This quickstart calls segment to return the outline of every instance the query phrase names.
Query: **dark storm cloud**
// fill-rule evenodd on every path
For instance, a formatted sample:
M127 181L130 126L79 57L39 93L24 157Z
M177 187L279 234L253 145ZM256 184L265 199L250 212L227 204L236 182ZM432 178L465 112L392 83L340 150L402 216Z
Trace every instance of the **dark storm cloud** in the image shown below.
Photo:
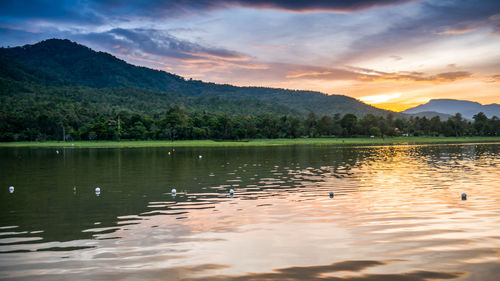
M237 5L258 8L267 8L284 10L300 12L315 11L349 12L357 11L376 7L383 6L395 5L410 2L414 2L417 0L339 0L335 1L327 0L323 0L309 1L305 0L301 1L277 0L272 1L262 0L227 0L225 1L212 1L216 3L220 2L232 5Z
M134 17L157 17L161 16L168 17L196 13L216 9L222 9L237 6L262 9L274 9L301 12L315 11L336 12L353 12L376 7L394 5L418 1L416 0L345 0L333 1L327 0L305 1L297 1L277 0L273 1L255 0L133 0L129 1L107 0L72 1L56 0L32 0L28 1L10 0L2 0L0 4L0 17L4 19L45 19L55 21L84 22L88 24L99 23L110 18L119 19Z
M78 22L88 24L98 24L111 19L125 21L138 17L148 18L180 16L188 14L197 13L217 9L223 9L236 6L261 9L273 9L300 12L316 11L349 13L372 8L396 5L413 2L420 2L420 0L339 0L335 1L327 0L298 1L278 0L271 1L259 0L132 0L128 1L110 0L67 1L61 0L32 0L28 1L10 0L2 0L0 4L0 21L11 21L17 19L34 19L54 21ZM423 7L422 17L414 19L425 26L434 25L451 28L457 21L461 23L460 30L466 30L478 24L477 20L485 20L491 15L490 21L500 21L500 16L495 17L495 13L499 13L500 1L429 1L422 3ZM410 22L399 27L406 30L408 25L414 22ZM442 29L443 33L450 30Z

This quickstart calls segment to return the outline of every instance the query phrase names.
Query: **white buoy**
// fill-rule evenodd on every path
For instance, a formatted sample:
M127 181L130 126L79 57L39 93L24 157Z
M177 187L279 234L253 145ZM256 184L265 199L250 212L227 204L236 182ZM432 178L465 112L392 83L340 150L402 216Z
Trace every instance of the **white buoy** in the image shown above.
M202 157L202 155L197 156L199 157L200 160Z
M71 145L74 146L74 144Z
M334 193L335 192L331 191L329 193L330 198L333 198L334 197Z
M176 194L176 190L174 187L171 191L172 194Z
M56 154L59 154L59 150L56 150Z
M101 191L102 190L98 187L96 187L95 189L95 193L98 197L100 195Z
M234 194L234 190L232 189L230 189L229 193L232 194Z
M462 193L461 196L462 200L467 200L467 194L466 193Z
M12 193L14 192L14 186L10 186L9 188L9 192Z

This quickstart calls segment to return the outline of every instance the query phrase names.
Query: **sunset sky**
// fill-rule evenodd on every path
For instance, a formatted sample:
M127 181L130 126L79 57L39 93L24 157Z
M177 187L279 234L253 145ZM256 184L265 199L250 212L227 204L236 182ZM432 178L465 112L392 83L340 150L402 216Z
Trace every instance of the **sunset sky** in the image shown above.
M93 1L42 1L1 0L0 5L0 45L7 47L34 43L49 38L67 38L100 51L108 52L133 64L164 70L189 78L237 85L264 86L321 91L325 93L351 96L378 107L399 111L436 98L448 98L472 100L485 104L500 103L500 1L454 1L442 0L420 1L411 0L269 1L232 0L124 1L115 0Z

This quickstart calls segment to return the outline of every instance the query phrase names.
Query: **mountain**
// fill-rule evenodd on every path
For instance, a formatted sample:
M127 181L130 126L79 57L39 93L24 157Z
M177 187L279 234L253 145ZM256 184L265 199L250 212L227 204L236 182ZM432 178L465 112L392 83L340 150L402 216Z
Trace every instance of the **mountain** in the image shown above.
M483 105L479 103L470 101L449 99L434 99L426 103L403 111L403 113L409 114L413 114L432 111L445 114L454 115L457 113L461 113L463 117L468 119L472 119L475 114L482 112L490 118L494 116L500 117L500 104L495 104Z
M312 110L318 115L326 114L331 115L337 113L343 114L352 113L363 115L370 113L375 115L384 116L392 112L376 108L349 97L341 95L328 95L318 92L281 89L261 87L241 87L211 83L193 80L187 80L180 76L162 71L132 65L107 53L94 51L87 47L68 40L56 39L49 39L33 45L0 49L0 77L7 84L14 82L24 85L33 85L47 87L85 87L94 89L101 95L105 95L109 92L101 90L106 88L119 89L117 88L134 89L133 93L138 93L137 88L147 95L140 94L140 99L147 99L149 94L155 95L155 100L159 99L164 101L173 100L182 105L189 103L196 104L199 98L201 105L208 99L213 101L218 100L228 109L232 101L237 100L251 107L267 108L273 113L272 108L278 107L280 113L305 115ZM155 109L146 104L143 111ZM247 109L246 113L254 111ZM121 104L126 107L126 102Z
M425 117L428 119L430 119L436 116L440 116L440 120L446 120L451 117L452 117L452 115L433 111L421 111L423 112L419 112L410 114L407 114L414 117L418 117L422 118Z
M94 51L87 47L68 40L54 39L49 39L33 45L26 45L21 47L5 48L0 49L0 61L7 66L0 74L2 77L24 82L34 82L60 86L75 85L99 88L129 87L142 89L166 91L170 87L174 87L185 82L182 77L164 72L136 66L127 63L107 53Z

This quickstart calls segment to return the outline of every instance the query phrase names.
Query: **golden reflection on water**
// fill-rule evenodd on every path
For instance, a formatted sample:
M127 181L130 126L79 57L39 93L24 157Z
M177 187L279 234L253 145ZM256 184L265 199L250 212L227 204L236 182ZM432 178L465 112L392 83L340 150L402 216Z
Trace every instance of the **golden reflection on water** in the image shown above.
M180 191L175 199L168 192L148 202L142 213L119 216L115 227L97 226L83 231L95 233L93 238L61 242L56 241L26 244L0 239L0 251L29 250L33 252L0 254L0 263L14 267L0 266L0 278L15 277L29 279L41 275L48 280L64 275L71 279L95 279L118 280L127 279L176 280L465 280L497 280L500 275L500 157L498 146L461 145L457 146L413 146L345 148L358 150L357 159L328 163L339 154L351 155L340 149L322 149L316 160L303 164L296 162L258 166L248 162L232 168L222 165L209 173L228 175L225 179L201 192ZM38 249L55 247L91 247L79 250L34 252ZM235 188L235 197L218 191ZM465 191L469 198L463 202L459 195ZM330 191L336 192L332 199L327 195ZM249 177L258 182L247 183Z

